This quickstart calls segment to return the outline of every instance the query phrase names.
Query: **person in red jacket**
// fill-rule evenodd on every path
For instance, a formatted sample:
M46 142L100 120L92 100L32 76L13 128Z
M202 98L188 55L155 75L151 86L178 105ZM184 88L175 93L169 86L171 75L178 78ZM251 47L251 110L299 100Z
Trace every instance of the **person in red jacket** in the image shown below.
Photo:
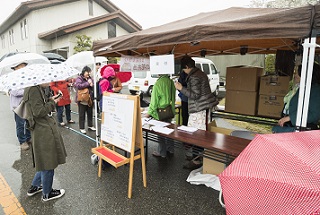
M57 110L57 118L60 125L60 126L64 126L66 125L63 121L63 115L64 109L65 107L66 114L66 118L68 123L75 123L71 118L71 110L70 106L71 102L70 95L68 88L70 86L73 84L67 81L59 81L57 82L52 82L50 85L51 90L54 92L54 95L58 95L60 92L62 95L62 97L57 104L56 108Z

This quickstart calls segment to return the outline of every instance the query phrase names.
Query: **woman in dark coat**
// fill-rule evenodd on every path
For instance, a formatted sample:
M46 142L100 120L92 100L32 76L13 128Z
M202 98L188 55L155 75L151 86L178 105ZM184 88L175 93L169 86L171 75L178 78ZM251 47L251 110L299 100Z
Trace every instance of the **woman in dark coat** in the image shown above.
M52 115L52 113L55 109L56 104L60 98L56 98L56 96L49 98L45 95L44 89L50 85L48 84L42 84L44 85L33 86L25 89L23 100L26 102L28 114L27 120L29 124L28 126L31 131L32 137L32 147L34 155L34 161L36 172L30 188L27 193L28 196L32 196L42 191L43 195L41 200L46 201L58 198L64 195L65 191L64 189L57 190L52 188L54 172L54 170L57 166L66 162L66 156L67 156L63 140L59 131L56 120Z

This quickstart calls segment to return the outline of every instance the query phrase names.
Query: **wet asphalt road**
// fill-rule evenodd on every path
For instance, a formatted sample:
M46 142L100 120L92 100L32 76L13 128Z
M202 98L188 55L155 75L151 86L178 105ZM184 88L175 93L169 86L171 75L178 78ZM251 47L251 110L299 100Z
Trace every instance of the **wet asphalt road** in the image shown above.
M225 210L220 205L218 201L218 192L210 188L192 185L186 181L190 171L181 168L185 161L184 154L181 149L177 149L174 156L163 159L153 157L151 153L157 145L153 142L149 142L149 152L146 165L147 169L147 188L143 187L140 161L135 161L133 181L132 199L127 198L129 166L123 166L117 169L110 167L103 171L100 179L97 175L97 167L90 163L91 148L95 146L95 142L81 135L66 128L59 128L64 140L68 155L66 164L59 166L55 171L53 188L62 188L66 190L65 196L59 199L44 203L40 199L40 193L32 197L27 197L26 193L32 181L35 171L32 164L31 150L21 152L16 136L13 114L9 107L9 98L1 93L0 126L1 135L0 142L0 176L7 184L0 186L0 214L9 214L11 204L21 204L22 211L24 210L26 214L36 215L67 214L83 215L90 214L156 214L225 214ZM9 197L4 196L4 191L13 191L11 196L15 196L18 202L8 202ZM78 122L78 115L72 114L73 120ZM87 132L90 137L95 138L95 132ZM70 126L78 131L78 123ZM73 111L77 112L77 107L72 105Z

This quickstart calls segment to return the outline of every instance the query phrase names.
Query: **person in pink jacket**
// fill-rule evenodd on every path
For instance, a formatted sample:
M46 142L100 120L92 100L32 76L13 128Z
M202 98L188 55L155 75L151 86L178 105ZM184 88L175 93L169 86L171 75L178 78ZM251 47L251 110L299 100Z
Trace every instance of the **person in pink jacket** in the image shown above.
M113 86L110 79L111 77L115 76L115 72L113 68L109 66L103 66L100 71L102 77L99 82L100 92L102 95L105 92L114 92ZM100 109L102 112L102 98L99 102Z

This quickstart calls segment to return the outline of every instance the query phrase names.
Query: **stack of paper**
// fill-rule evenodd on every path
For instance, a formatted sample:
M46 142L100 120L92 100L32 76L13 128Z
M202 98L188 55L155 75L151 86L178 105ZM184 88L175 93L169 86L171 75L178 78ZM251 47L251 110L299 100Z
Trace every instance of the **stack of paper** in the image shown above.
M183 126L179 126L178 129L181 130L189 132L194 132L198 130L197 128L187 126L181 125Z
M169 134L173 132L174 130L175 129L171 129L166 127L157 126L153 126L152 128L151 126L151 130L161 133L165 134Z

